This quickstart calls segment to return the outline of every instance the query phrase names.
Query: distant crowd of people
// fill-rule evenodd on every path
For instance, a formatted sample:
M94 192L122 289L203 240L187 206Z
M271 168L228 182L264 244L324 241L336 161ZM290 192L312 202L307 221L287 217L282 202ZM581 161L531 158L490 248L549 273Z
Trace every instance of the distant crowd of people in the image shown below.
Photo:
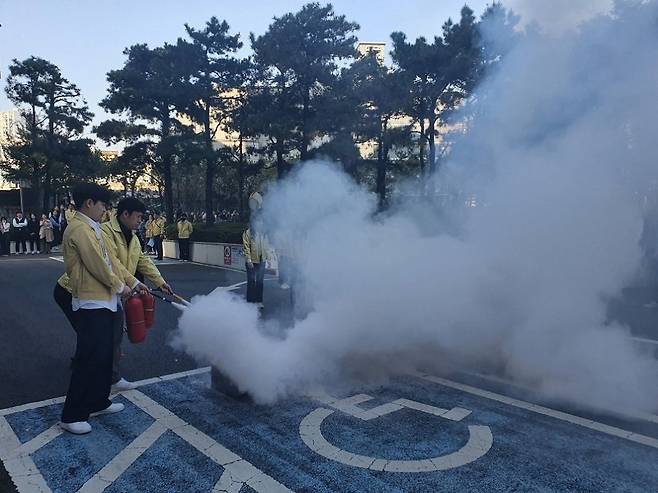
M17 211L12 219L5 216L0 217L0 255L5 256L12 254L24 255L45 253L49 254L53 248L60 244L65 230L75 211L73 204L67 206L62 205L56 206L50 211L39 214L33 212L25 214L21 211Z
M240 222L240 213L235 209L232 211L228 211L226 208L221 211L217 211L213 213L213 222L217 223L226 222ZM207 215L205 211L194 211L186 214L188 219L193 223L197 223L206 222ZM181 216L182 212L178 211L176 214L177 219Z

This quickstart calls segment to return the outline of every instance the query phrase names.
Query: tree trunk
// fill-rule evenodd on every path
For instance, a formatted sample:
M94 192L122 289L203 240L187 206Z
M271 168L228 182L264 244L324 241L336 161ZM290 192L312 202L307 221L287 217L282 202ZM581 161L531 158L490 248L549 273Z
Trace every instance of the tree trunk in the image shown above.
M386 159L384 145L386 123L383 123L380 128L380 133L378 137L377 167L376 188L376 192L378 196L378 207L381 212L385 208L386 200Z
M166 145L165 152L161 154L164 185L164 195L166 218L168 222L173 223L174 219L173 197L172 182L172 157L168 142L167 141L170 135L170 121L168 116L161 119L161 136Z
M240 131L239 138L239 153L238 168L239 188L238 192L239 196L239 213L241 218L245 217L244 216L244 184L245 180L244 171L244 162L243 139L243 135Z
M302 115L301 138L300 161L304 161L308 159L309 138L308 135L308 114L310 102L310 97L307 89L304 94L303 102Z
M423 178L425 174L425 119L421 118L419 121L420 127L419 152L419 158L420 170L421 178Z
M54 145L53 146L54 132L54 121L52 116L54 111L54 101L51 101L49 106L48 115L48 121L47 150L45 162L43 188L43 203L42 205L44 210L49 210L51 191L51 161L53 157Z
M277 165L277 179L281 180L285 178L286 172L286 164L284 160L283 151L283 139L277 139L275 149L276 153Z
M429 123L427 131L428 132L429 150L429 176L433 175L436 170L436 156L435 133L435 125L437 120L436 116L432 114L429 118Z
M210 123L210 105L208 102L205 107L204 136L206 152L206 165L205 188L205 202L206 224L212 224L214 216L213 211L213 187L215 167L215 160L213 154L213 150Z

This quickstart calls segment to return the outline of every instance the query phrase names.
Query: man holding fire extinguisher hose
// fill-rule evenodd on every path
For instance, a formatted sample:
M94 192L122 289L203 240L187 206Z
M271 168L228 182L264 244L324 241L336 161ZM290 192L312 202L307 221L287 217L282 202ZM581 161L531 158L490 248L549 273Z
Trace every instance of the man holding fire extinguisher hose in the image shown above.
M173 295L172 291L151 259L143 253L139 239L133 232L138 226L146 209L145 204L133 197L127 197L120 201L116 210L116 215L112 215L109 220L101 225L103 238L111 255L117 259L130 275L135 276L141 281L145 278L157 288L168 294ZM122 377L119 366L125 322L124 312L122 309L115 320L114 335L114 349L112 379L112 391L118 391L130 390L136 386ZM58 281L55 290L55 297L64 298L67 294L70 298L70 290L68 277L65 273ZM69 300L64 299L65 303Z
M120 297L127 298L136 290L146 292L147 288L128 272L108 247L99 223L110 199L109 190L94 183L85 183L74 187L73 196L77 210L66 230L63 239L63 252L68 284L70 291L70 305L66 304L62 291L67 292L60 284L55 290L55 298L76 331L76 349L70 382L59 426L70 433L83 434L92 431L88 419L99 414L114 413L124 410L123 404L110 402L113 353L113 330L120 313Z

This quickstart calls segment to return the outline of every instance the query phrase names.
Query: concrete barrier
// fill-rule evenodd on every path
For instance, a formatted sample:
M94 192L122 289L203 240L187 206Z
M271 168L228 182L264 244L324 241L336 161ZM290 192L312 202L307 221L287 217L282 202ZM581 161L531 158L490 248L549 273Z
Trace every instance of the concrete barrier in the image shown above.
M198 242L190 242L190 261L232 268L243 271L246 271L244 253L242 245L236 244L220 243ZM178 240L163 240L163 246L164 256L170 258L179 258Z

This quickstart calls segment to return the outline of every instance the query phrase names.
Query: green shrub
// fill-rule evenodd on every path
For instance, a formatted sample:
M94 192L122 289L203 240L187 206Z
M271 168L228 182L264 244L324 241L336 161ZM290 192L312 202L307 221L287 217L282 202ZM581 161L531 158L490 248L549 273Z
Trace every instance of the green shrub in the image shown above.
M191 236L191 241L204 242L242 244L242 233L248 228L248 224L244 223L220 223L208 225L204 223L193 223L193 232ZM166 226L165 235L167 239L178 239L177 224L170 224Z

